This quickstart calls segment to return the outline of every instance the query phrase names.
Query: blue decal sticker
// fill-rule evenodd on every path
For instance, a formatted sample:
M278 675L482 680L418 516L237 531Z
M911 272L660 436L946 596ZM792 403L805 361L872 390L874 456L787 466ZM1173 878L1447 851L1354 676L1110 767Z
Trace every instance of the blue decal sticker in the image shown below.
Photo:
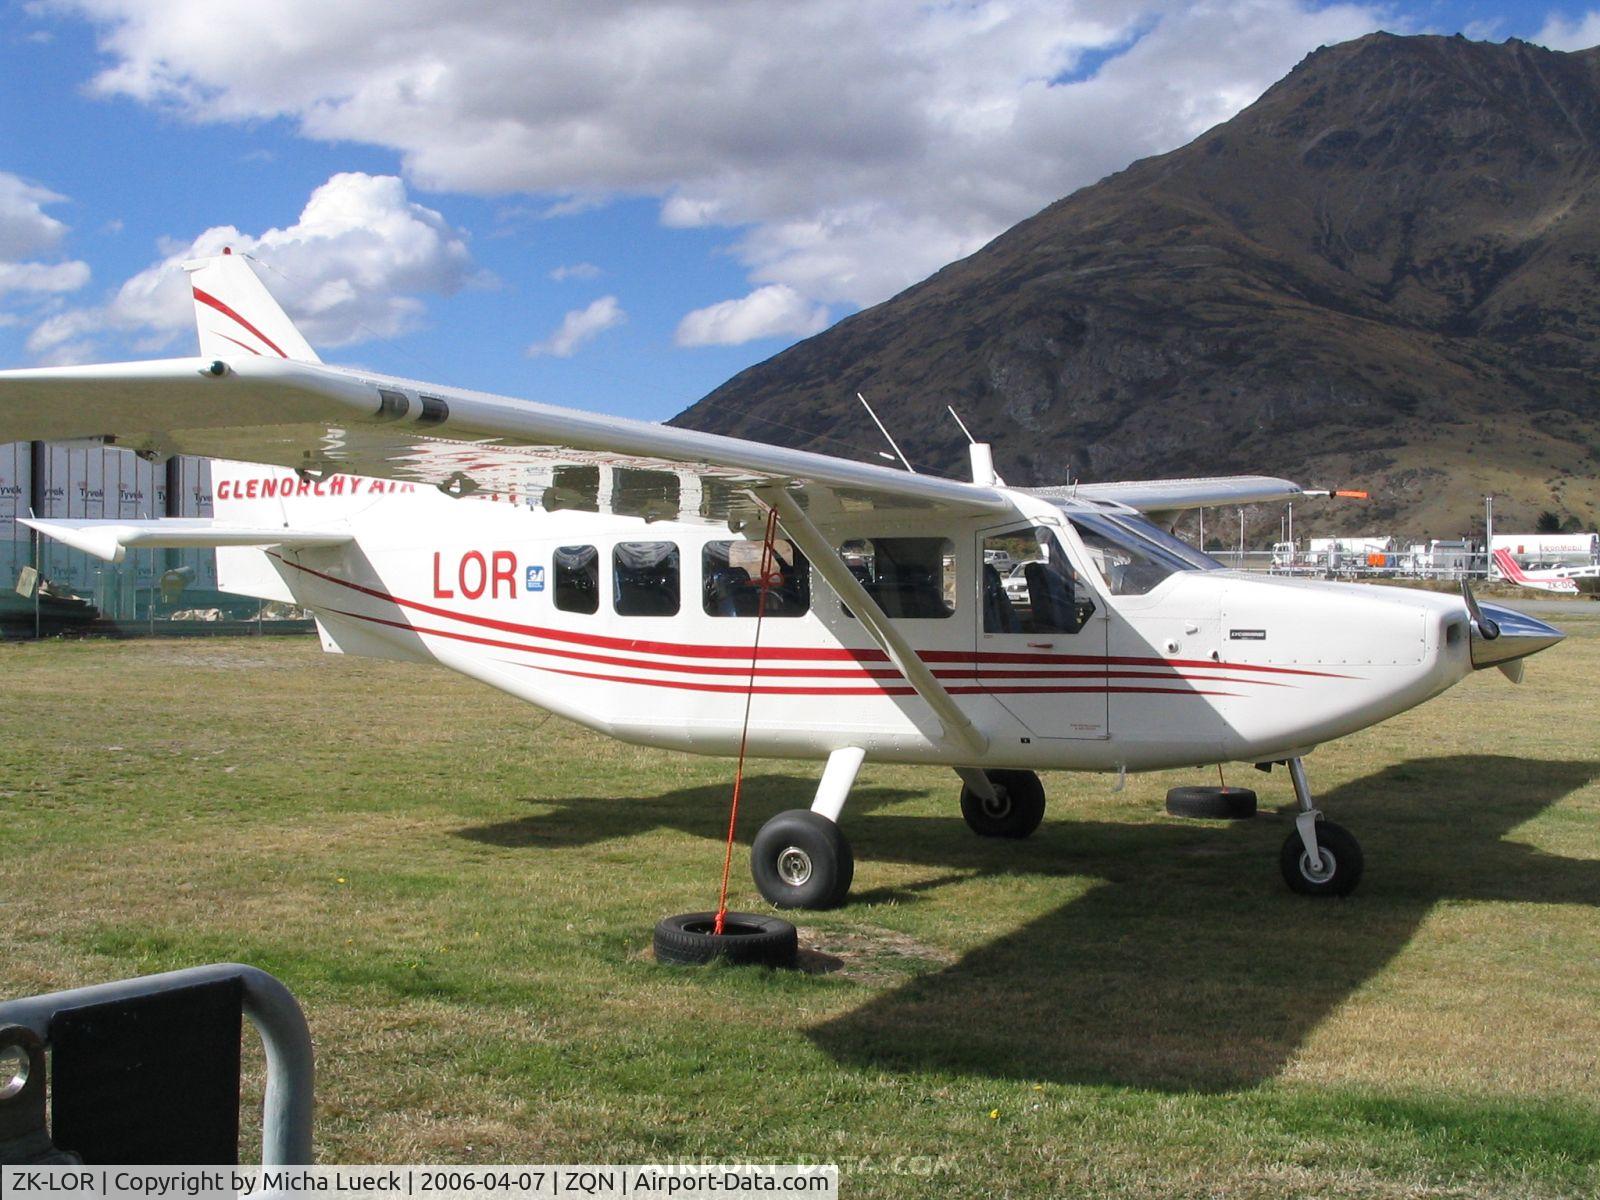
M531 592L542 592L545 587L544 567L540 565L531 565L526 568L526 591Z

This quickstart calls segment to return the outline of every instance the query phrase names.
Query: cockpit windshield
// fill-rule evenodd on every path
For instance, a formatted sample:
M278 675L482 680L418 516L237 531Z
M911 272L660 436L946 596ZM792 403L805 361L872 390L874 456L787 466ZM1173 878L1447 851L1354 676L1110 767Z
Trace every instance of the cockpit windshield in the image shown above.
M1113 595L1145 595L1170 575L1182 571L1222 569L1220 563L1141 518L1118 513L1070 510L1065 514L1070 519L1086 549L1091 562Z

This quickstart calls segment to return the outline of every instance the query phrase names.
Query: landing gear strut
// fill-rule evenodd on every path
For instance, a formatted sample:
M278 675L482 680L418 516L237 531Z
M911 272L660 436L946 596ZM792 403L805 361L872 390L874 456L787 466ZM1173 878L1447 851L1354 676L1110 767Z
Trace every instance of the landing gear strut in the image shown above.
M1302 894L1316 896L1343 896L1353 891L1360 879L1364 864L1361 849L1355 837L1342 827L1325 819L1314 803L1300 757L1287 760L1300 811L1295 820L1296 829L1286 839L1280 855L1280 866L1289 888Z
M963 783L960 802L963 817L974 833L988 837L1025 838L1037 829L1045 813L1046 799L1042 783L1035 772L1024 770L957 768Z

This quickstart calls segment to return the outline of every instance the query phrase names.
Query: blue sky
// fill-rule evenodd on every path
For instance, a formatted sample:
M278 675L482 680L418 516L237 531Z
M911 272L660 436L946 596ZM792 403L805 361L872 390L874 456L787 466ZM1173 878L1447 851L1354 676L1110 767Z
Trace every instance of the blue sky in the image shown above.
M175 261L230 241L268 265L267 280L330 360L607 412L665 419L749 364L936 271L1057 197L1145 155L1172 149L1240 109L1314 47L1376 29L1525 38L1565 49L1600 43L1600 2L1309 4L1286 0L1209 3L1047 0L919 5L873 0L626 5L585 2L370 0L43 0L0 5L0 358L5 366L192 353L195 342Z

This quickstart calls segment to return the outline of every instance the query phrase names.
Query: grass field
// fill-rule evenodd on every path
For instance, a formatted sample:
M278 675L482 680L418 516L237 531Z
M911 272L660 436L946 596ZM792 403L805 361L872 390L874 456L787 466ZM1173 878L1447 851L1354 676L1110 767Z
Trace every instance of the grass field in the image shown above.
M1263 816L1240 824L1176 821L1161 812L1166 787L1215 777L1190 770L1131 779L1120 794L1098 776L1047 776L1052 812L1028 843L996 845L968 834L947 772L868 765L845 819L859 862L852 904L801 919L808 973L658 967L647 951L657 917L714 904L730 765L613 744L438 670L321 656L312 640L0 644L0 794L5 832L0 995L22 994L218 960L247 960L280 975L302 999L318 1041L318 1151L323 1161L626 1162L692 1157L838 1161L846 1197L946 1195L1171 1197L1595 1196L1600 1177L1600 617L1561 619L1574 637L1531 663L1522 689L1487 671L1422 709L1315 754L1307 766L1331 816L1362 837L1368 876L1354 898L1316 902L1289 894L1276 870L1291 792L1284 772L1230 776L1263 789ZM816 765L756 763L741 828L745 841L773 811L808 805ZM735 907L761 907L739 855Z

